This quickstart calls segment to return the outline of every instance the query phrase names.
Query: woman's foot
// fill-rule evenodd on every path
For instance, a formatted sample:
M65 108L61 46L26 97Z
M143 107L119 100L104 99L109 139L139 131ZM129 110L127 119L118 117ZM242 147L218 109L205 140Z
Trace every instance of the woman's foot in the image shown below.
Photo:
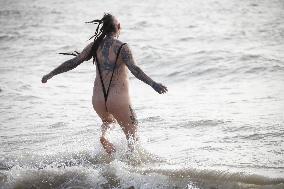
M107 140L106 138L102 137L101 136L100 141L103 147L106 151L109 155L110 154L114 152L116 152L114 145Z

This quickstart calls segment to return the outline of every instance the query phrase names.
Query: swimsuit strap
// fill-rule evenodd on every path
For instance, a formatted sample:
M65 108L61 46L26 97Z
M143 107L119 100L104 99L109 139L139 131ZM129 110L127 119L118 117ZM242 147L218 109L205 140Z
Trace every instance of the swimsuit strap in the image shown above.
M106 91L105 85L104 85L102 76L99 63L96 55L95 58L93 61L95 61L96 58L96 63L100 78L101 83L104 96L105 102L106 111L108 111L106 104L109 93L110 87L113 77L117 62L117 61L119 57L120 52L122 48L126 43L124 43L119 47L115 62L114 67L112 71L112 73L109 84L107 89Z

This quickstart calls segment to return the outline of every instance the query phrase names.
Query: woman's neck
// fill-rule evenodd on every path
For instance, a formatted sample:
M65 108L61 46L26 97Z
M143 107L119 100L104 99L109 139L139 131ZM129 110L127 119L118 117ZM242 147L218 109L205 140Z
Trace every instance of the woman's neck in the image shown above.
M110 33L105 36L108 38L115 38L116 37L116 33Z

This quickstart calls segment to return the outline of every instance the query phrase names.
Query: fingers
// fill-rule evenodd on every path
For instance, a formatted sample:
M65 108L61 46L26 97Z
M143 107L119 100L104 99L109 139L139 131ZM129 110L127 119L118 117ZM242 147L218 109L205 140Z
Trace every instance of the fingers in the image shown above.
M163 94L167 92L168 91L167 87L163 86L165 85L159 84L158 91L156 91L160 94Z
M168 91L167 87L162 85L162 93L166 93Z
M160 94L163 94L167 92L167 89L166 88L162 88L160 91Z

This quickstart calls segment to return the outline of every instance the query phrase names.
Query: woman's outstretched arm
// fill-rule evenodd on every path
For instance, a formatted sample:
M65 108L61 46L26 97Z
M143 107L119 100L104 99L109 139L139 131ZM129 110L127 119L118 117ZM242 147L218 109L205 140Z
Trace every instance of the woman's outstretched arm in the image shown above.
M88 46L84 48L82 52L75 57L71 59L66 61L56 68L49 73L43 76L42 81L42 83L45 83L54 76L62 73L66 72L75 68L83 62L90 59L92 57L92 53L91 53L93 42L88 45Z
M166 89L168 88L163 85L154 81L142 71L142 69L136 65L132 55L132 53L128 45L124 45L121 51L121 56L123 61L134 76L145 83L151 86L154 90L160 94L162 93L166 93L168 90Z

